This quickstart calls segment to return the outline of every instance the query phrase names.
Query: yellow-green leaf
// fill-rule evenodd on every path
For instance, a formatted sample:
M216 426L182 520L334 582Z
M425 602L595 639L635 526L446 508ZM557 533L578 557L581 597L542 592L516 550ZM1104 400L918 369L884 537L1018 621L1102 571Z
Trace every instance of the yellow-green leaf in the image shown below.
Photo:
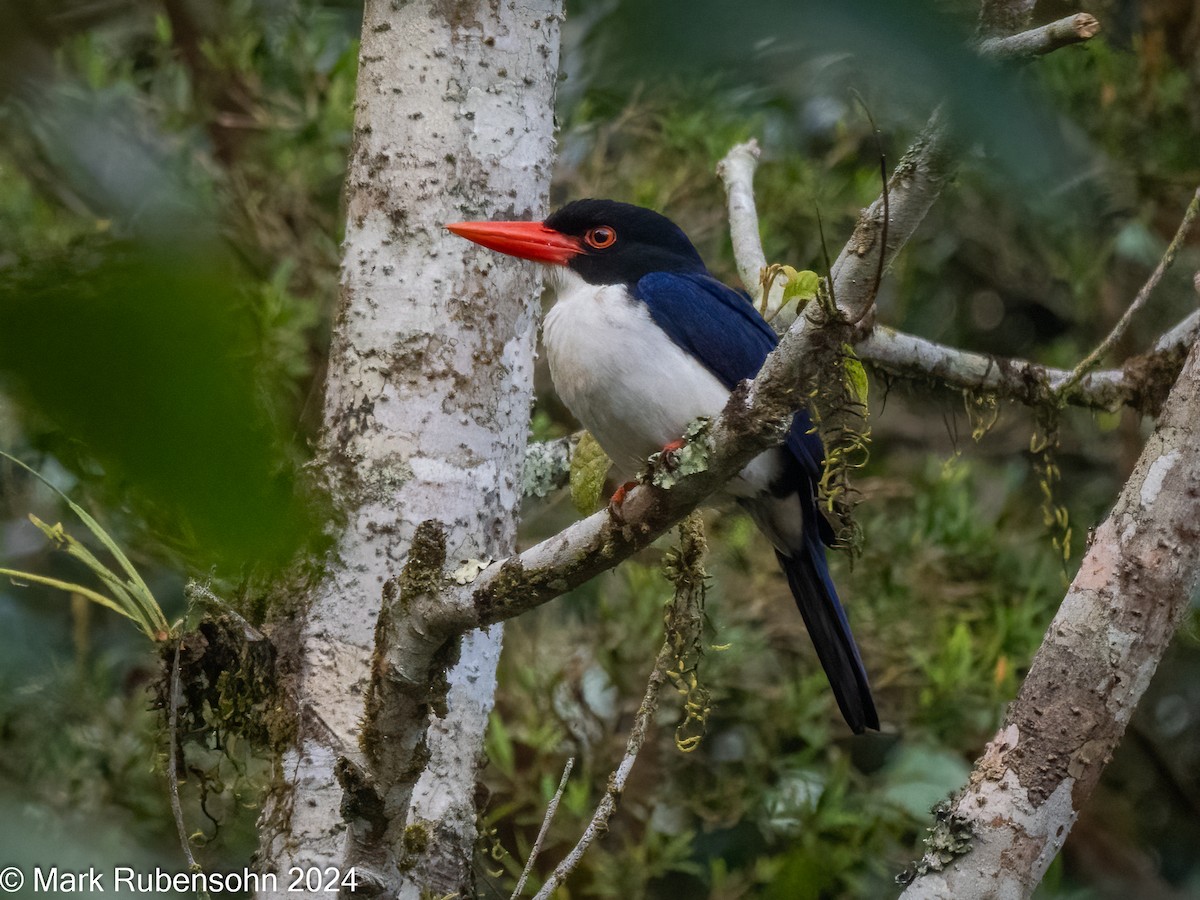
M4 576L17 581L26 581L43 585L83 596L91 601L129 618L137 621L129 612L118 605L108 597L82 585L28 572L4 568L0 568L0 576Z
M572 456L570 470L569 483L572 500L575 507L581 514L589 514L598 508L605 479L611 462L591 433L583 432Z
M868 400L868 381L865 368L855 354L852 347L847 344L843 344L843 365L847 390L852 400L866 407Z
M112 592L111 597L81 586L29 573L18 573L29 580L81 594L133 620L153 640L162 640L169 634L170 628L156 599L131 562L112 538L95 519L39 473L18 459L0 450L0 455L24 469L60 496L94 536L111 554L128 577L124 579L98 559L86 546L65 531L61 523L50 525L31 514L29 518L53 543L85 564Z
M813 299L817 296L821 277L815 272L810 270L796 270L789 266L784 266L782 270L787 277L783 295L783 302L786 303L793 299L798 299L803 302Z

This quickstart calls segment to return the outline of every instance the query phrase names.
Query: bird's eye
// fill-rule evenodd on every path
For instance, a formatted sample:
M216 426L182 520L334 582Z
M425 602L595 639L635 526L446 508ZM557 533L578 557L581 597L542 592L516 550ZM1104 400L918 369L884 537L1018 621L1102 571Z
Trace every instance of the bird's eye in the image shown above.
M585 234L584 239L587 244L596 249L605 249L611 246L615 243L617 235L614 229L608 226L600 226L591 229Z

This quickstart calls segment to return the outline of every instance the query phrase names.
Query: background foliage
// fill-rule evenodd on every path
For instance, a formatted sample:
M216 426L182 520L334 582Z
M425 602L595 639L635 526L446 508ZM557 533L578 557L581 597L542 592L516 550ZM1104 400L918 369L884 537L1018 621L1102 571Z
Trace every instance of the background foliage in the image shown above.
M29 461L110 527L174 618L182 614L184 577L204 578L258 623L275 566L312 540L315 502L297 486L319 409L318 386L337 279L340 190L349 144L359 10L353 2L139 1L9 3L0 12L0 447ZM1161 253L1196 182L1200 20L1191 4L1159 0L1099 3L1104 37L1022 67L985 68L954 48L972 25L970 4L843 4L844 14L763 0L730 19L723 3L569 3L554 200L601 195L657 207L684 225L718 275L736 281L713 166L733 142L757 135L766 151L756 184L769 259L823 271L818 212L832 254L878 189L879 146L893 163L938 97L957 110L963 162L955 181L883 286L881 321L965 347L1071 365L1105 333ZM1074 523L1074 551L1065 565L1045 526L1028 410L1003 407L997 420L955 392L872 379L873 452L858 514L867 539L861 558L833 563L877 692L884 733L854 740L842 726L782 579L748 522L727 509L710 514L709 647L700 672L715 701L705 741L686 756L673 746L679 703L666 703L607 839L593 849L563 897L881 897L920 847L929 807L961 782L1014 692L1078 558L1084 535L1115 497L1148 425L1131 415L1064 414L1055 455L1064 477L1053 489ZM147 685L161 674L159 659L123 621L35 587L3 583L0 596L0 854L5 860L183 866L167 808L161 723ZM508 896L567 755L579 759L542 860L548 867L574 842L619 754L658 644L666 585L656 550L509 627L485 775L487 799L478 865L482 893ZM1043 897L1200 897L1200 660L1194 622L1170 652L1099 791L1040 892ZM187 818L207 867L239 869L250 859L263 765L236 735L198 731L188 743ZM0 565L80 579L87 574L50 548L24 516L66 520L53 495L0 463ZM1121 350L1135 353L1195 304L1186 279L1198 261L1193 247ZM523 540L549 533L574 515L565 496L530 504ZM542 374L536 438L574 428ZM1073 11L1068 3L1040 3L1038 22Z

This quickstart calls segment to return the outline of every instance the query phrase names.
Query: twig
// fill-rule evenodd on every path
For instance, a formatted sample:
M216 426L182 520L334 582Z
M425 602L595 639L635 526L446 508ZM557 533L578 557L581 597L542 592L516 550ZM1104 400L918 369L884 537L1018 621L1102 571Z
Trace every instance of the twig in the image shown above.
M758 307L762 298L762 273L767 263L758 230L758 217L753 189L753 178L761 152L757 140L752 140L733 146L715 168L726 189L731 241L740 278ZM768 300L772 297L782 298L783 286L770 290ZM768 303L768 309L778 307L777 303Z
M1007 59L1042 55L1063 47L1089 40L1101 31L1100 23L1088 13L1079 13L1045 25L1005 37L995 37L984 40L979 44L978 51L981 56L993 59Z
M1111 409L1121 404L1138 405L1145 385L1134 373L1119 368L1089 372L1069 390L1063 390L1071 371L1042 366L1024 359L999 357L963 350L882 326L877 326L856 344L856 352L862 360L901 377L936 378L952 388L992 393L1027 404L1041 402L1051 393L1057 393L1061 401L1074 405L1099 409ZM1149 355L1178 354L1180 367L1187 347L1200 335L1200 311L1194 311L1157 341Z
M693 513L680 525L681 541L679 557L700 570L695 578L676 579L676 596L669 608L663 644L657 656L642 700L628 738L625 755L615 771L610 775L606 789L589 823L576 845L557 867L535 896L533 900L548 900L553 892L577 866L593 841L607 832L608 822L616 807L658 707L661 688L668 678L668 671L679 654L673 640L683 625L679 620L690 614L691 606L679 601L681 593L694 590L697 583L703 583L702 565L705 548L703 526L697 514Z
M556 812L576 759L572 757L567 760L557 790L548 805L544 819L521 875L511 896L510 900L517 900L523 890L528 877L542 848L543 843Z
M873 313L885 270L888 229L890 219L887 159L880 132L866 101L856 89L852 89L852 93L870 124L873 136L879 155L879 165L881 181L882 221L880 231L880 251L870 294L871 302L864 306L858 318L850 323L856 326ZM826 271L830 269L828 258L825 259ZM824 249L824 240L822 234L822 246ZM820 218L818 213L818 224L820 227ZM831 280L830 286L831 292L833 288Z
M1057 391L1060 397L1068 392L1113 348L1126 332L1133 317L1145 304L1167 269L1172 263L1178 251L1188 236L1200 210L1200 190L1198 188L1187 208L1175 235L1158 264L1109 335L1086 357L1076 367Z
M168 763L168 785L171 807L178 835L191 872L200 872L201 868L192 853L181 806L177 774L178 712L181 691L180 682L180 654L182 638L176 641L173 653L169 692L168 727L169 752Z
M1177 347L1189 347L1200 335L1200 309L1196 309L1158 339L1152 352L1160 352ZM1200 270L1194 275L1195 291L1200 295Z
M575 869L594 840L607 832L608 822L616 807L638 754L644 743L652 718L657 710L661 688L666 680L666 670L674 655L669 638L658 653L645 693L629 735L625 755L615 771L610 775L605 792L590 821L576 845L557 867L535 896L534 900L548 900L555 889Z

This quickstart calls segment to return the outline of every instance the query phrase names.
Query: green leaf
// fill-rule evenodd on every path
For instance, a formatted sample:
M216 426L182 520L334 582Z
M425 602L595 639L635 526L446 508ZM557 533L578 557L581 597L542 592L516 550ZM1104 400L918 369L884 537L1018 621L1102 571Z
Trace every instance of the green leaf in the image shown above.
M133 506L147 504L166 540L194 552L200 559L230 566L277 564L312 535L310 513L318 511L297 488L293 451L300 450L284 423L285 398L262 378L277 369L259 334L275 333L270 296L248 304L244 273L238 263L198 237L192 246L176 246L165 239L151 246L105 241L86 253L51 257L3 270L0 287L0 373L26 408L37 409L113 479L127 486Z
M118 605L111 599L100 593L81 585L23 571L0 568L0 576L6 576L12 579L40 584L59 589L69 593L77 593L98 604L129 618L134 618L129 612Z
M798 299L803 303L816 297L819 289L820 277L816 272L809 270L797 270L792 267L784 265L781 270L787 278L782 299L784 304L794 299Z
M868 401L868 381L865 368L854 352L853 348L848 344L843 344L842 348L843 354L842 360L845 373L845 381L848 393L853 401L865 407Z
M489 760L494 765L503 773L511 777L515 770L515 752L512 738L503 720L499 715L494 714L490 717L486 740L486 749Z
M901 807L917 821L923 820L931 807L965 782L970 773L970 768L959 755L935 745L901 744L890 756L888 763L881 773L882 798Z
M589 514L598 508L606 475L611 466L611 462L591 433L584 432L572 456L569 481L572 500L575 507L581 514Z
M110 597L78 585L28 573L15 573L25 579L82 595L133 620L151 640L163 640L171 629L158 602L132 563L105 529L80 506L38 472L10 454L0 451L0 455L28 472L57 494L110 553L128 576L127 581L103 563L83 544L65 531L60 522L51 526L30 513L29 520L60 548L86 565L107 587L111 593ZM12 570L4 569L0 573L14 574Z

